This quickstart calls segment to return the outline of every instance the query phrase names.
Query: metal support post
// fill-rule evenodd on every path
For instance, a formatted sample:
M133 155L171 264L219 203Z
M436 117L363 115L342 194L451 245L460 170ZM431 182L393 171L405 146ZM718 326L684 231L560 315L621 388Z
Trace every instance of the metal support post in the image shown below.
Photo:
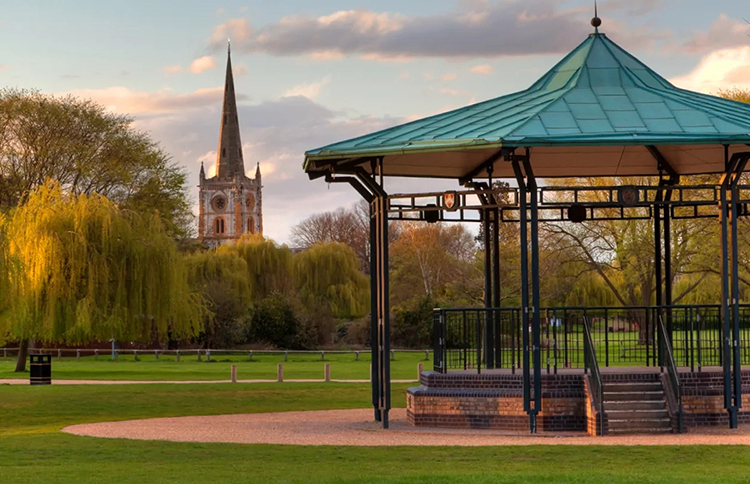
M518 160L513 156L512 164L519 190L520 248L521 282L521 322L523 361L523 387L524 411L529 414L530 432L535 434L536 428L536 419L531 404L530 346L529 335L529 308L528 273L528 234L527 191L526 181Z
M541 359L541 311L539 265L539 206L537 185L530 162L529 152L527 148L524 160L524 169L527 180L527 189L530 193L531 235L531 256L532 318L532 332L534 379L534 393L533 397L534 405L531 415L534 421L532 432L536 433L537 429L536 418L542 407L541 372L542 368Z

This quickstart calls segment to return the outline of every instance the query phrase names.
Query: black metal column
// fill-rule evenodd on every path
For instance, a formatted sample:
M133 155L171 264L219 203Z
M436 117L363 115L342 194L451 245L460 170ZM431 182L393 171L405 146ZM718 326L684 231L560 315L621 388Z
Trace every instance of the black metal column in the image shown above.
M493 305L495 309L493 316L493 323L495 334L495 368L502 368L502 342L501 319L502 315L500 310L501 304L501 289L499 239L500 238L499 215L499 209L492 209L492 242L493 266L492 275L493 281L492 285L493 295ZM500 201L496 199L496 204Z
M527 148L524 160L524 169L527 181L527 188L530 193L531 237L531 255L532 319L532 340L534 379L534 393L533 397L534 405L530 415L532 421L532 433L536 433L537 429L536 418L542 407L541 373L542 369L541 358L541 311L539 265L539 206L537 185L530 162L529 152Z
M484 313L485 318L484 337L484 360L486 368L490 369L494 368L495 357L494 352L495 335L494 331L493 318L491 317L492 299L492 216L490 209L482 209L483 233L484 257L484 304L486 311ZM481 366L476 369L481 372Z
M530 370L529 311L528 264L528 231L527 194L526 181L517 158L513 157L511 161L518 186L519 193L520 249L521 289L521 314L523 358L522 357L524 411L530 415L530 432L534 433L536 429L536 419L531 407L531 379Z
M372 402L374 409L374 415L375 421L380 422L381 420L379 384L379 361L378 328L379 324L378 317L378 299L380 282L379 277L379 271L378 224L377 219L378 215L377 200L373 200L370 204L370 274L371 296L371 370Z
M728 197L729 193L728 188L730 181L732 170L727 159L727 171L722 179L720 189L721 252L722 279L721 284L721 315L723 332L723 356L722 360L724 385L724 403L729 415L731 429L737 428L737 420L736 409L733 405L733 389L731 379L731 337L730 288L730 280L732 276L730 272L729 249L729 220L730 210Z

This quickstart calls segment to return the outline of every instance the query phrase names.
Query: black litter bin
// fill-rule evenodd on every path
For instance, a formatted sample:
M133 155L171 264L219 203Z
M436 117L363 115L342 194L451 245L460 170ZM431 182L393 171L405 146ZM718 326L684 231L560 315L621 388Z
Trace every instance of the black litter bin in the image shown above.
M51 365L52 355L46 354L39 354L35 355L30 355L30 385L46 385L51 384Z

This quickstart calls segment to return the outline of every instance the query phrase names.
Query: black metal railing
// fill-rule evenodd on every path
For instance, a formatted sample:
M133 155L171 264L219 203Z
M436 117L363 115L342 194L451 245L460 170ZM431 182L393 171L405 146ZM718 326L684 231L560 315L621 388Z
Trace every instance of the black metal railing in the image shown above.
M671 388L672 393L676 401L676 406L678 425L678 432L682 432L683 409L682 402L682 392L678 369L672 350L669 334L663 319L660 314L657 318L658 324L659 340L660 366L667 369L668 378Z
M588 321L584 318L583 324L584 334L584 362L585 360L584 373L590 372L591 378L590 377L593 403L598 410L599 416L596 428L596 435L603 435L604 431L604 388L601 374L598 362L596 351Z
M549 374L561 368L584 368L584 321L588 322L599 365L603 367L620 366L659 366L659 358L657 318L661 315L671 342L673 355L677 365L699 370L706 366L721 366L723 358L722 346L723 334L719 305L675 305L656 307L569 307L541 308L540 348L542 364ZM523 357L521 308L469 308L463 309L436 309L434 315L435 370L443 372L450 370L476 370L498 368L515 370L521 367ZM740 305L740 353L743 364L750 364L750 305Z

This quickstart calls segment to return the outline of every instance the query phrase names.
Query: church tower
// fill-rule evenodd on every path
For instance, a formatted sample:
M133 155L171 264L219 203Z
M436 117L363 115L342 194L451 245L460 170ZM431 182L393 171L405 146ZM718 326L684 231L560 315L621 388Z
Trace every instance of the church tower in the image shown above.
M239 239L244 233L263 234L262 209L262 191L260 165L256 167L255 178L246 177L243 155L231 62L231 50L228 44L228 54L222 114L215 176L207 178L202 164L199 178L199 239L215 247Z

